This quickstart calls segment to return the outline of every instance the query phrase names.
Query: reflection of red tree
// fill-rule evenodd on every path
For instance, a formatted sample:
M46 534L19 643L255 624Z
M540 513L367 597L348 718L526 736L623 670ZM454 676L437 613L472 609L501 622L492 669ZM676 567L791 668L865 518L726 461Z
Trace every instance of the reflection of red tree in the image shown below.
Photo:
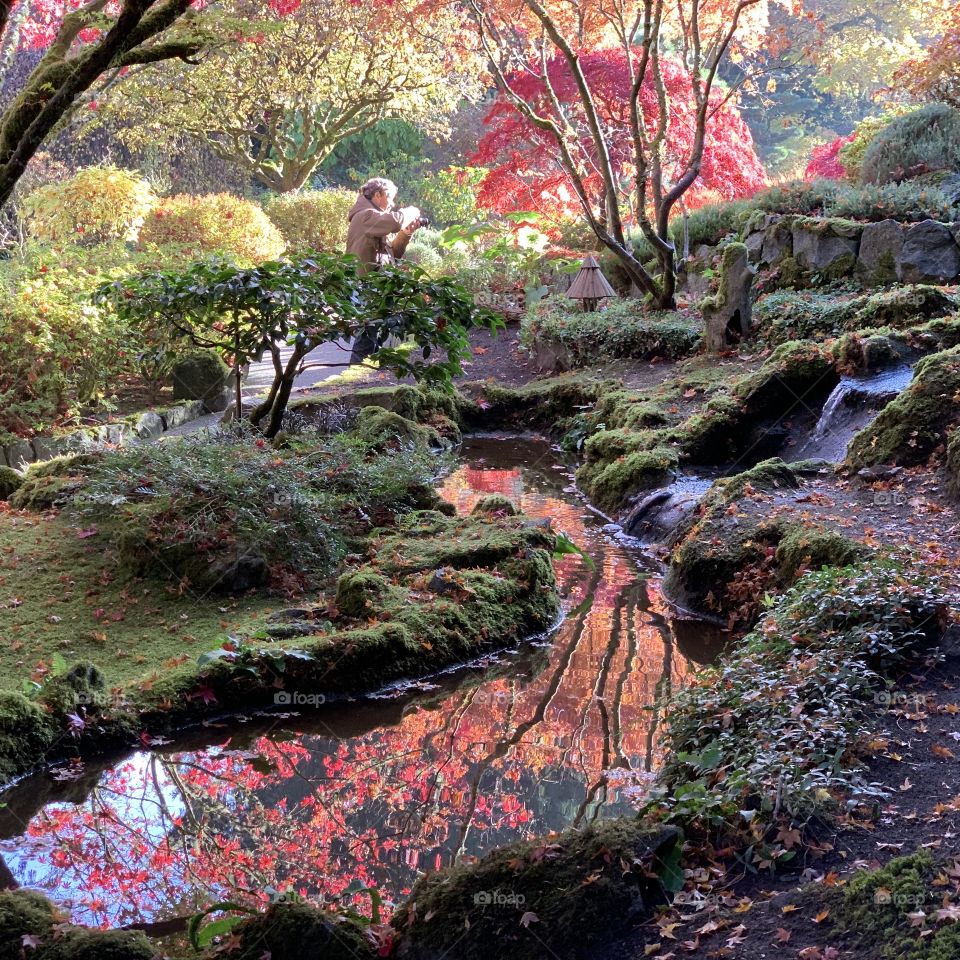
M249 750L212 749L171 759L140 757L111 771L83 806L49 808L31 822L25 863L11 857L22 878L49 889L62 899L69 890L77 917L96 922L125 922L146 915L189 912L194 906L222 896L263 899L265 887L289 883L311 897L331 902L356 878L395 897L407 890L418 870L435 869L462 854L476 854L499 844L590 819L602 805L628 810L629 796L658 757L653 703L662 684L677 681L684 673L649 614L662 611L659 595L649 595L631 556L609 546L595 552L598 568L588 571L578 557L564 557L557 567L571 613L555 635L546 666L530 681L504 677L454 691L436 707L412 706L399 723L346 739L310 735L281 743L263 737ZM513 492L513 471L462 471L448 479L442 491L465 512L487 491L510 494L529 515L549 517L580 544L596 543L596 530L586 528L579 506L545 496Z
M464 468L463 477L470 491L481 494L500 493L511 498L522 496L523 486L521 471L517 469L509 470L487 470L471 468Z

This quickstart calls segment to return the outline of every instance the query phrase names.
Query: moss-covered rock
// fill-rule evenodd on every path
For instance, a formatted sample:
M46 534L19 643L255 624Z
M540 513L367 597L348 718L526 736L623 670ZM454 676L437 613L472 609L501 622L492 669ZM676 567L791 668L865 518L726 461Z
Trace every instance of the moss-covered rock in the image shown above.
M23 475L11 468L4 466L0 466L0 500L8 500L19 488L23 482Z
M632 495L668 484L674 475L679 459L677 449L661 445L645 448L650 438L637 434L609 438L607 431L592 437L594 459L588 461L577 472L577 483L595 505L604 511L613 512L622 507ZM621 446L617 441L623 441L624 451L612 459L599 457L597 453Z
M770 419L785 417L799 408L812 406L828 395L839 381L832 356L828 350L811 341L797 341L779 346L757 371L739 381L733 389L733 395L743 402L749 412L754 415L766 414Z
M518 843L497 850L473 865L446 869L420 878L392 921L399 935L396 955L407 960L435 960L454 955L460 960L540 960L547 956L565 960L581 957L650 917L667 900L660 878L667 870L663 862L678 840L674 829L651 827L638 820L625 818L600 822L581 831L568 831L550 839Z
M263 960L266 956L273 960L362 960L376 956L371 941L366 938L356 923L304 903L293 902L273 904L264 914L245 921L233 931L239 942L228 954L236 960Z
M88 713L94 712L105 691L105 680L99 668L91 662L81 661L73 666L63 674L48 678L44 684L39 699L42 704L60 715L75 712L79 705Z
M338 611L348 617L357 618L369 616L371 611L376 608L386 595L390 587L390 582L383 576L370 570L365 569L342 575L337 581L336 600Z
M798 470L778 459L763 462L746 472L717 482L704 500L699 514L680 529L665 581L665 589L680 605L728 619L732 625L749 623L759 611L759 598L765 589L781 589L791 585L804 570L832 566L845 566L864 556L864 549L836 532L814 525L794 522L782 517L769 517L761 511L747 509L747 501L757 495L799 488ZM748 573L752 581L740 589L739 583Z
M224 395L229 383L230 369L214 350L196 350L188 353L178 360L171 372L174 400L200 400L208 410L224 410L225 404Z
M790 528L778 545L776 557L781 583L793 583L801 573L808 569L815 570L830 566L844 567L856 562L865 554L865 550L836 531L798 525Z
M949 489L954 496L960 497L960 429L955 429L947 445L946 464Z
M399 414L371 404L361 409L352 432L360 439L370 444L373 449L392 448L407 446L420 446L438 449L448 445L435 428L423 425L404 417Z
M523 427L538 427L562 430L565 419L593 406L606 391L619 389L621 385L615 381L594 379L584 374L570 374L536 381L517 387L507 387L490 382L468 385L477 405L474 411L468 415L468 422L477 426L492 424L501 429L506 426Z
M0 960L23 960L27 957L37 960L154 960L156 954L146 937L141 932L114 930L102 931L69 925L47 898L37 892L28 890L0 891ZM24 937L30 938L28 947L24 945Z
M496 516L515 516L520 512L512 500L501 494L490 494L480 499L474 506L471 512L472 515L482 514Z
M912 382L898 397L886 406L871 424L855 436L849 447L848 462L857 468L882 464L914 465L925 461L935 449L945 444L951 430L960 420L960 346L927 357L919 362Z
M18 489L11 496L9 502L17 509L44 510L67 503L82 486L85 479L85 468L94 462L98 455L89 453L58 456L29 466Z
M42 707L18 693L0 691L0 781L4 781L31 768L41 760L54 741L56 731L51 717Z

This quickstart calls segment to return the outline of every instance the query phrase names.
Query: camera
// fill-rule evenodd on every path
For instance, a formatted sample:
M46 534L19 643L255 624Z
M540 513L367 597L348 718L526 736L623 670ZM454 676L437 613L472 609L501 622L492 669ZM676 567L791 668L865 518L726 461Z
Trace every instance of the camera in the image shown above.
M413 224L415 228L429 227L431 222L429 218L422 215L415 220Z

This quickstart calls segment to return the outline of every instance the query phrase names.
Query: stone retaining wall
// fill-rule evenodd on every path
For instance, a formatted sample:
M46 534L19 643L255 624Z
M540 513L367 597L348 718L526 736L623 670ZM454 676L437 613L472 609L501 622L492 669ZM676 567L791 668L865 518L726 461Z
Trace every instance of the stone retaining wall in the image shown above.
M130 416L118 421L51 436L38 436L30 440L25 439L0 447L0 464L21 470L30 463L46 460L59 455L82 452L103 444L119 446L132 439L147 440L159 437L165 432L204 415L206 411L201 401L185 401L161 410L144 412Z
M892 219L866 224L839 218L770 214L754 220L746 229L744 238L752 263L765 268L779 267L785 277L811 284L853 277L868 285L903 283L949 284L960 280L960 223L948 224L930 220L908 225ZM695 300L705 295L709 286L697 269L700 264L708 264L717 251L716 247L700 246L689 268L686 289Z

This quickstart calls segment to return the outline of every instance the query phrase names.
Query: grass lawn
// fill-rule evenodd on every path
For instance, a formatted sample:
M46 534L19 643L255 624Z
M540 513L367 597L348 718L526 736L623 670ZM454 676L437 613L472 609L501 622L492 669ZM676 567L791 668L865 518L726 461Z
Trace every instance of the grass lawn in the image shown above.
M0 501L0 689L20 689L25 679L42 675L58 653L70 664L78 660L92 660L103 672L109 686L140 677L161 666L172 666L219 646L226 633L250 629L281 602L275 598L200 596L171 582L138 580L121 571L105 539L56 515L13 511Z

